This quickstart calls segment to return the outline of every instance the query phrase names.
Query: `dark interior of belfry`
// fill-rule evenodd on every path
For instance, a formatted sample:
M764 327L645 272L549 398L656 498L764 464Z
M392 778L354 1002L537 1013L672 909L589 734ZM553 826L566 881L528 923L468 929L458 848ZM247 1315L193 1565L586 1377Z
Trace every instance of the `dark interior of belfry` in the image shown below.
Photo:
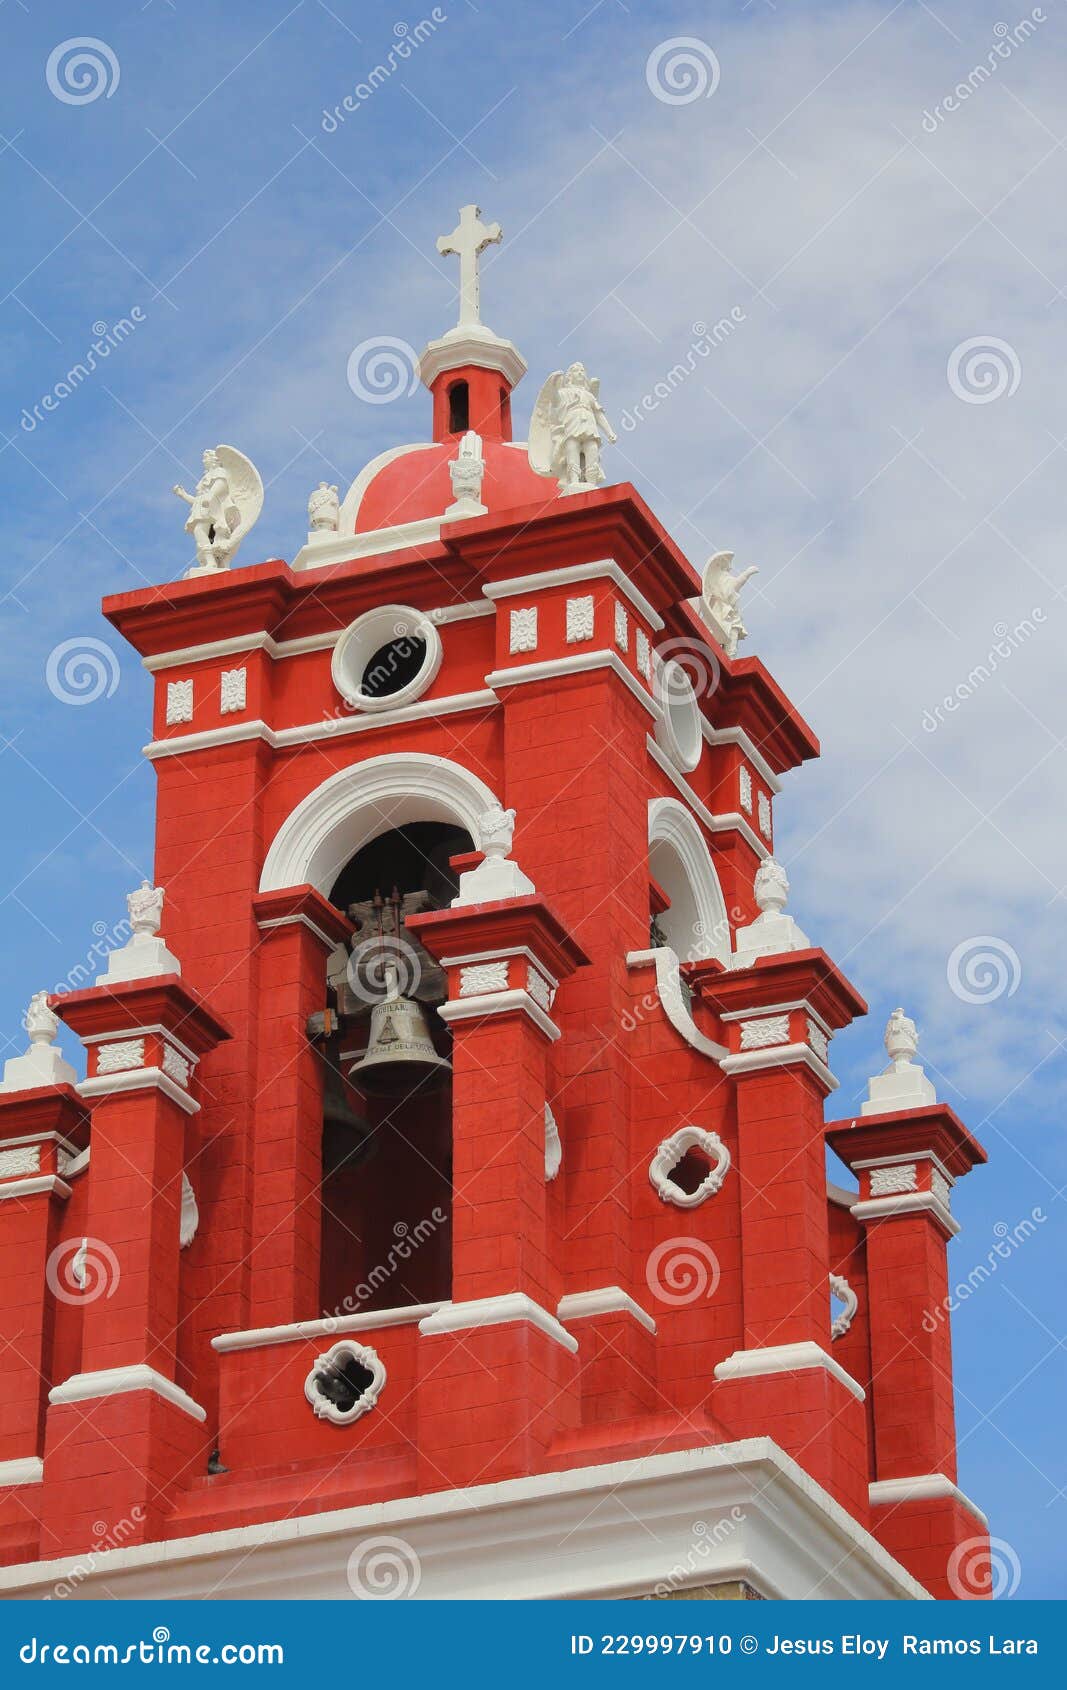
M445 907L455 897L460 873L454 862L474 850L470 834L456 826L428 820L385 831L358 850L338 875L329 897L356 924L351 946L337 951L328 964L327 1013L308 1026L322 1057L324 1091L321 1302L324 1316L447 1300L451 1285L452 1144L451 1033L435 1011L447 996L443 972L404 924L410 915Z

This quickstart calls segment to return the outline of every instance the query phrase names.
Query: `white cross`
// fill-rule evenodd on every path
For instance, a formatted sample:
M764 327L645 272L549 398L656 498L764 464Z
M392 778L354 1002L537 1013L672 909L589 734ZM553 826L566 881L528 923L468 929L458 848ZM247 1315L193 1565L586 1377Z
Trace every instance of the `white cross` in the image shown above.
M442 255L458 255L460 259L459 327L480 324L480 283L478 258L489 244L499 243L502 237L502 230L499 223L485 225L480 222L480 208L472 203L460 209L458 225L451 235L438 237L437 250Z

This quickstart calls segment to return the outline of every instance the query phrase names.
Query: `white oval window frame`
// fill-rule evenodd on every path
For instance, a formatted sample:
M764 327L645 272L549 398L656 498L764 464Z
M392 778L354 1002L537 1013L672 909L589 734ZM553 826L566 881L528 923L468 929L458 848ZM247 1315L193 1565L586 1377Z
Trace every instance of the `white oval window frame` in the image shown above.
M684 666L675 659L669 659L656 666L654 688L659 710L655 731L656 741L681 773L691 773L699 764L703 749L702 717L697 696Z
M421 697L436 678L444 657L439 632L426 614L404 605L389 604L379 606L357 618L340 636L334 650L331 666L333 685L352 708L370 712L382 712L396 709ZM362 692L362 678L372 657L387 644L406 638L420 638L425 643L426 653L417 675L397 690L379 697L371 697Z

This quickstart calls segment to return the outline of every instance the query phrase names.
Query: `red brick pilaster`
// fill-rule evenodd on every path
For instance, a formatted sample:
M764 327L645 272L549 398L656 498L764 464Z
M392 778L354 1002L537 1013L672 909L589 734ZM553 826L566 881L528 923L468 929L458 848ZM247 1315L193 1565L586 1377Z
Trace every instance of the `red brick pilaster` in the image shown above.
M71 1191L61 1172L69 1155L82 1151L88 1138L88 1114L73 1089L64 1085L0 1094L0 1274L3 1286L3 1342L0 1346L0 1484L34 1482L40 1477L47 1392L53 1381L52 1345L58 1266L51 1256L61 1238L62 1215Z
M260 1029L255 1110L253 1224L250 1324L265 1327L320 1315L321 1204L324 1062L306 1033L307 1016L326 1007L325 967L329 954L352 934L352 923L311 886L258 894L252 903L260 934Z
M860 1180L860 1195L851 1212L865 1226L874 1439L871 1494L872 1528L882 1541L938 1597L980 1596L967 1573L950 1570L953 1549L984 1539L986 1524L956 1488L956 1441L953 1396L947 1243L958 1229L949 1207L952 1182L985 1159L985 1153L946 1105L934 1105L834 1124L826 1130L829 1144Z
M180 1227L186 1122L198 1109L195 1063L229 1033L196 994L175 975L100 986L56 1000L54 1007L88 1044L88 1076L79 1091L93 1101L85 1249L85 1284L80 1367L75 1374L52 1385L46 1430L42 1554L81 1550L123 1520L122 1541L132 1543L156 1537L174 1486L206 1457L212 1440L203 1411L178 1376L177 1351Z
M553 1431L579 1412L574 1357L577 1345L555 1317L562 1287L561 1267L550 1248L545 1106L549 1096L548 1058L560 1032L553 1016L557 987L587 960L554 913L534 895L498 903L458 907L413 918L408 924L447 971L450 997L440 1012L453 1033L453 1301L424 1324L420 1352L419 1468L427 1488L487 1481L533 1470L541 1462Z
M717 1014L730 1051L721 1066L736 1084L744 1345L717 1367L713 1411L738 1430L756 1422L855 1512L865 1514L867 1473L862 1387L848 1376L832 1354L829 1247L823 1117L824 1099L836 1083L828 1066L828 1039L867 1007L822 951L809 950L762 958L748 968L725 972L713 965L694 964L686 971L705 1003Z

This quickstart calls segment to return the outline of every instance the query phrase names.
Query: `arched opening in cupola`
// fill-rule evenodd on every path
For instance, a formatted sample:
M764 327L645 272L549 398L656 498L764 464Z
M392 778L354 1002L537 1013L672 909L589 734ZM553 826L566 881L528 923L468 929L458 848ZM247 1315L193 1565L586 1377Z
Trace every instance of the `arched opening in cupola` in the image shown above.
M465 380L458 380L449 386L448 392L449 430L452 434L468 432L470 412L469 383Z
M321 1300L323 1314L346 1314L446 1300L451 1288L452 1155L451 1033L436 1011L447 995L444 973L405 924L409 916L449 905L458 888L458 871L451 860L473 851L472 835L460 825L442 820L415 820L379 833L357 849L335 877L328 897L356 923L353 941L333 954L328 969L330 1027L321 1042L325 1066L323 1146Z

